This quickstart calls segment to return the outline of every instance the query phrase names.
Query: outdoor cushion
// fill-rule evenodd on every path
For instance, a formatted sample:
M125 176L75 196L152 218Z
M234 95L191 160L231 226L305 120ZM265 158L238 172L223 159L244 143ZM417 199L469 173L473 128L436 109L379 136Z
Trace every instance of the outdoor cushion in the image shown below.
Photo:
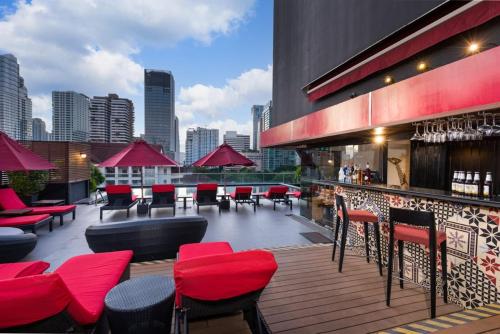
M197 243L187 244L181 245L179 249L178 260L179 261L187 260L204 256L208 256L220 254L228 254L233 253L233 249L228 242L209 242L207 243Z
M107 185L105 189L107 194L124 194L131 193L132 191L132 189L130 185Z
M249 198L250 194L251 195L253 188L251 187L236 187L235 191L230 193L230 197L233 199L236 199L236 196L237 194L242 195L246 195L245 198Z
M293 194L294 197L300 199L301 197L301 191L294 191Z
M72 298L59 274L42 274L4 280L0 280L0 328L6 328L29 324L55 315L64 310Z
M19 198L12 188L4 188L0 189L0 208L3 210L12 210L23 209L27 207L23 201Z
M429 231L428 229L412 227L408 226L400 225L395 225L394 230L394 236L395 240L399 240L404 241L416 243L424 245L429 246ZM436 231L437 246L446 240L446 232Z
M63 205L59 206L47 206L35 207L31 207L29 208L33 210L27 214L30 214L28 215L49 214L49 215L54 214L67 213L73 211L76 207L76 205Z
M0 264L0 280L2 280L21 277L35 275L42 273L49 268L50 264L46 262L42 261L32 261L30 262L24 262L10 263Z
M367 210L349 210L348 208L347 212L350 220L354 222L378 222L378 217L374 214L371 212ZM343 219L343 215L342 210L338 210L338 216L342 219Z
M133 255L132 251L120 251L114 252L81 255L71 258L61 265L55 272L61 276L72 297L72 299L68 306L67 311L74 320L81 325L93 324L97 322L103 312L105 296L109 290L118 284L121 277L125 271Z
M275 196L284 197L287 191L288 191L288 187L286 186L271 186L268 191L264 193L264 197L269 198L273 197L273 195Z
M132 195L131 198L133 202L137 200L138 196L136 195Z
M207 183L205 184L198 184L197 187L197 191L208 191L212 190L213 191L217 191L218 187L218 184L214 183Z
M278 267L274 257L271 252L260 250L254 250L252 251L247 251L194 258L187 260L179 261L174 264L174 277L176 285L176 302L177 306L181 306L181 296L186 296L195 299L206 301L217 301L232 298L263 289L269 282Z
M156 193L165 192L174 192L175 190L175 185L171 184L155 184L153 185L152 186L152 192Z
M41 214L37 215L24 216L8 217L1 217L0 220L0 226L3 227L12 227L17 226L32 225L44 220L50 217L50 215L46 214Z

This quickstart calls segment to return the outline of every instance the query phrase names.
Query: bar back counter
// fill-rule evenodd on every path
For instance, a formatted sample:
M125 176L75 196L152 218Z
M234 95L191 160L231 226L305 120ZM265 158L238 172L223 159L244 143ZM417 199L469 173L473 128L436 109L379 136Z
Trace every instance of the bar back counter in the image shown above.
M498 171L500 165L499 138L490 138L486 141L482 140L447 143L431 143L409 140L414 131L403 135L399 133L393 141L388 137L384 143L374 144L355 139L342 145L312 148L299 152L302 162L302 189L301 214L317 223L334 230L336 218L335 194L343 194L350 209L367 209L379 217L382 240L382 262L387 267L388 251L388 219L390 207L434 212L437 230L446 232L449 300L469 309L491 303L500 303L500 197L495 195L482 197L482 189L487 171L500 178ZM406 242L404 251L403 264L405 278L424 286L429 287L429 253L426 247ZM464 196L451 191L456 170L474 171L480 174L479 194ZM351 244L364 245L364 232L362 224L351 224L348 234ZM494 194L498 193L500 183L494 178L489 186ZM354 247L354 252L365 255L364 247ZM371 240L371 254L376 254L375 243ZM438 268L440 268L440 255L438 255Z

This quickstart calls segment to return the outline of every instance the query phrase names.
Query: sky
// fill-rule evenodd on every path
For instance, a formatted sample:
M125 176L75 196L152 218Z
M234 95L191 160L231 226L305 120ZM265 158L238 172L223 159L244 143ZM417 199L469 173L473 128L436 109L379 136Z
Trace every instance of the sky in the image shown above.
M176 85L176 114L180 120L180 151L184 151L185 135L187 128L200 126L220 129L220 137L228 129L251 135L251 105L268 103L272 94L272 35L273 1L267 0L50 0L15 1L0 0L0 53L11 53L18 58L21 73L33 102L33 116L46 120L49 131L52 127L51 92L55 90L73 90L91 97L116 93L133 101L135 108L135 134L144 133L144 69L172 70Z

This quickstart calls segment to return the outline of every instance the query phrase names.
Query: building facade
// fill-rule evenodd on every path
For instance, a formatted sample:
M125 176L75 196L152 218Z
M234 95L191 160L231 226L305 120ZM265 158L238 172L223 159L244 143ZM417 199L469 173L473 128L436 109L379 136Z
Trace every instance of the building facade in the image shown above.
M0 131L4 132L14 139L23 140L30 140L32 137L32 104L31 100L28 96L28 92L23 79L20 75L19 65L16 57L10 54L0 55Z
M90 100L90 141L95 142L128 143L133 140L134 126L134 106L132 100L121 98L116 94L108 94L108 96L102 97L95 97Z
M249 168L254 168L256 172L257 171L262 171L262 169L263 157L262 152L255 150L246 150L248 151L243 151L240 153L249 159L254 162L255 166Z
M262 105L253 105L251 109L252 123L252 149L255 150L259 150L260 148L258 145L259 129L259 125L263 110L264 110L264 106Z
M32 122L33 141L47 141L51 140L51 135L46 129L46 124L42 119L38 118L34 118L33 117Z
M185 151L186 155L184 164L188 166L195 162L199 159L212 151L219 146L219 129L211 129L198 127L195 129L188 129L186 135Z
M223 141L224 143L229 145L239 152L246 151L250 150L250 136L248 135L239 134L235 131L226 131L224 135L223 136Z
M53 123L53 141L60 141L85 142L89 141L90 129L90 110L89 112L90 103L89 99L86 95L72 91L52 91Z
M182 161L181 156L180 147L180 143L179 124L179 120L177 116L175 116L174 124L175 124L174 128L174 132L175 136L174 135L175 141L175 161L179 162Z
M144 108L145 112L145 140L152 144L162 145L166 154L174 157L175 147L175 83L173 74L169 71L146 69L144 73L145 86L144 97L145 104Z

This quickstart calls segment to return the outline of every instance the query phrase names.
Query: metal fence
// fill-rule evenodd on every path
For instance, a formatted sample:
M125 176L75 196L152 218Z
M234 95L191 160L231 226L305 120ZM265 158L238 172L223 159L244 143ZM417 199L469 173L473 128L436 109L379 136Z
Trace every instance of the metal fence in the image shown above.
M214 183L230 185L235 184L259 184L282 183L288 183L292 184L297 182L295 173L236 173L200 173L178 174L172 174L172 183L177 184L187 184L210 183Z

